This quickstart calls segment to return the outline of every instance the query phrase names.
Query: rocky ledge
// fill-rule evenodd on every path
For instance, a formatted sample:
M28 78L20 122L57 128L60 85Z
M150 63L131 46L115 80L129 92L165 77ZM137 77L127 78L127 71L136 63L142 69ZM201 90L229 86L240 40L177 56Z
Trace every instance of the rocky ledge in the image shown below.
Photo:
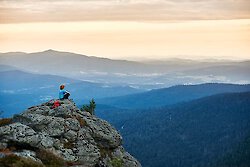
M0 127L0 160L0 166L7 162L2 160L10 155L23 161L28 159L41 166L61 166L96 167L139 167L141 166L139 162L127 152L126 152L122 146L122 137L109 123L77 108L74 102L70 100L63 100L59 101L61 105L55 108L53 106L55 100L50 101L40 105L31 107L22 113L14 116L8 124ZM47 162L50 159L59 159L59 165Z

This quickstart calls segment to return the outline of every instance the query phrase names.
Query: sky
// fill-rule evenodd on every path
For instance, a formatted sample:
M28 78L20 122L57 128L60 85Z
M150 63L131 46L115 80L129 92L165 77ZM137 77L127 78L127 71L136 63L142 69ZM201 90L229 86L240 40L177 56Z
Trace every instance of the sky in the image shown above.
M20 51L25 52L36 52L51 49L79 53L91 56L105 57L115 59L122 59L137 60L179 58L200 59L233 59L237 60L250 59L250 0L131 0L22 0L0 0L0 52Z

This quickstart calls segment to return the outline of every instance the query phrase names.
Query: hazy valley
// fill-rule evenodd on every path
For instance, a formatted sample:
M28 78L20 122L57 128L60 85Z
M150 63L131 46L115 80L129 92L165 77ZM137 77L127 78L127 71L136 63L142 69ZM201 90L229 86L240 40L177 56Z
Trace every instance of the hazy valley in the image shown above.
M152 89L163 88L183 84L195 84L212 82L244 84L249 83L250 77L249 70L250 72L250 61L237 62L237 61L214 61L205 60L203 61L179 59L171 59L164 61L141 62L137 62L122 60L113 60L105 58L91 57L83 55L66 52L61 52L52 50L48 50L43 52L31 53L13 52L0 54L0 61L2 65L8 65L20 69L20 70L38 74L46 74L57 75L78 80L105 84L113 86L116 85L130 86L135 88L151 90Z

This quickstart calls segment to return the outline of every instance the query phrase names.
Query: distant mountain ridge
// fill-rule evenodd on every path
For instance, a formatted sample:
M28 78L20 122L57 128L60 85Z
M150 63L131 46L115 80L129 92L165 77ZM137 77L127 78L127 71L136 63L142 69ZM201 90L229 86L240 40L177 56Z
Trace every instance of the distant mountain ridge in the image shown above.
M167 88L153 90L146 92L135 94L128 95L117 97L113 97L101 99L97 99L97 103L102 104L108 105L120 108L130 109L143 108L158 107L188 101L211 95L223 93L236 92L245 92L250 91L250 84L242 85L233 84L213 83L205 83L207 84L191 85L180 85Z
M0 111L4 111L4 116L10 116L16 112L20 112L26 108L31 105L35 105L50 99L54 98L58 98L59 84L66 84L66 88L71 94L70 98L73 98L78 104L87 103L90 99L95 98L105 97L117 95L125 95L125 94L141 92L143 90L136 89L126 86L110 86L106 84L102 83L95 83L89 82L53 75L37 74L25 72L18 69L7 66L0 65L0 76L1 80L0 85Z
M130 61L122 60L113 60L106 58L102 58L91 56L89 56L67 52L63 52L52 50L50 50L52 49L41 52L31 53L20 53L16 54L15 52L9 53L5 53L0 55L1 63L4 64L12 65L18 67L22 69L39 70L42 72L46 71L47 66L48 67L52 68L49 70L54 70L58 69L58 73L60 69L61 70L65 71L65 70L69 71L74 70L79 70L83 69L88 70L97 70L109 71L110 67L119 65L121 69L123 65L131 65L138 66L140 63ZM56 64L60 64L63 65L58 67L53 66ZM14 62L11 60L15 59L16 61ZM111 64L109 63L113 63L113 65ZM25 61L28 60L30 61ZM99 64L102 63L104 64ZM44 66L39 66L42 65Z
M8 65L13 66L24 71L42 74L50 74L82 80L96 82L109 83L119 85L124 85L138 87L146 89L151 89L167 87L180 84L190 83L194 84L212 82L241 83L250 83L250 74L247 72L250 71L250 62L248 61L241 62L231 61L201 61L187 60L171 59L160 62L139 62L123 60L115 60L104 58L89 56L67 52L63 52L52 50L42 51L44 52L30 53L15 52L7 53L0 53L0 61L2 65Z

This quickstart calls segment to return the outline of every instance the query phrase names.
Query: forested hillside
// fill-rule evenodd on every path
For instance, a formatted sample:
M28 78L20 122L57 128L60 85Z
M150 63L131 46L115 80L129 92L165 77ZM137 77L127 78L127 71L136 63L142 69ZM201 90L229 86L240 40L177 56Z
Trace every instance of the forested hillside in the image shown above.
M148 167L157 167L168 166L172 167L193 166L208 166L215 165L220 161L224 162L222 158L226 156L235 155L235 151L238 147L241 149L238 145L245 141L246 137L250 135L250 91L243 93L230 93L211 96L189 102L177 104L173 106L163 107L161 109L124 111L125 112L116 113L119 121L113 117L109 119L119 129L124 138L126 148L136 157L141 161L143 166ZM233 160L237 163L241 163L241 161Z
M243 142L239 143L237 147L231 152L227 154L213 165L215 167L248 167L250 163L250 136L247 136Z

